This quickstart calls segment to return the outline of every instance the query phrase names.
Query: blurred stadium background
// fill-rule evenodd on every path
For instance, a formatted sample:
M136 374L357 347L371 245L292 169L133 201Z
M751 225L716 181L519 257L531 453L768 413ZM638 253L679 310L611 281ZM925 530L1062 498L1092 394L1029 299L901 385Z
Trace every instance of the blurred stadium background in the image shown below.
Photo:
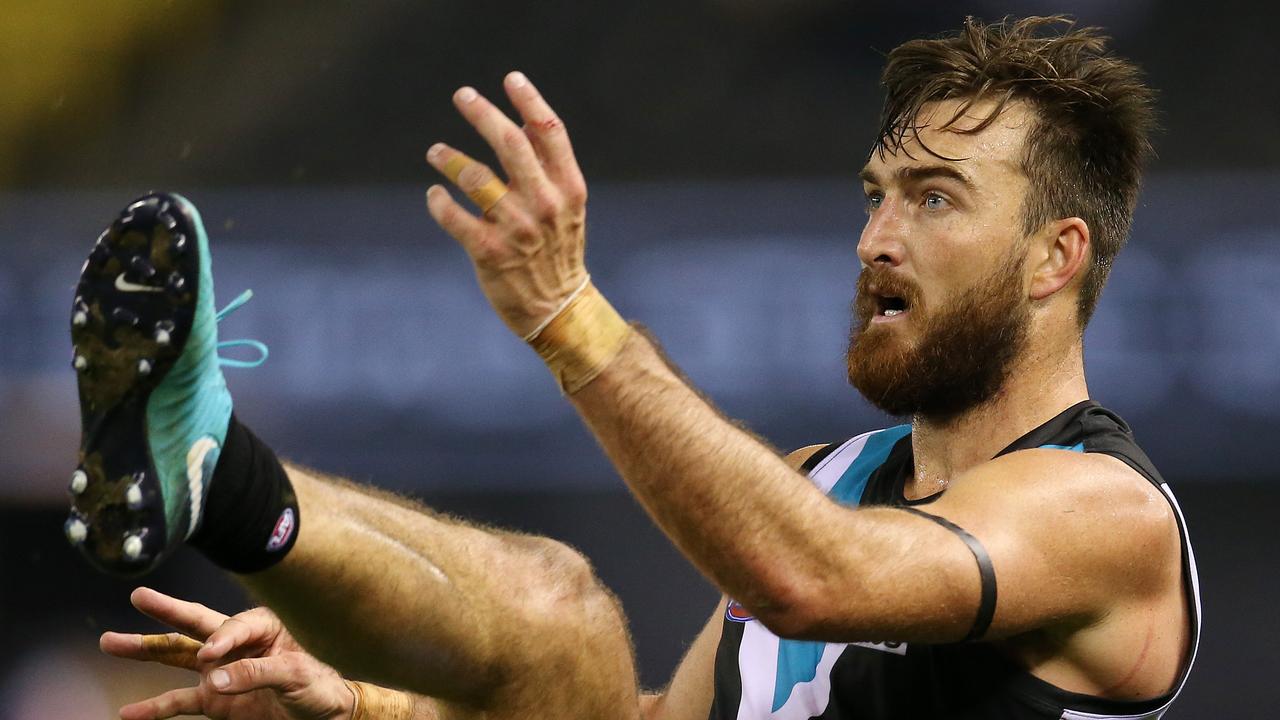
M1199 556L1204 589L1205 637L1195 674L1170 718L1253 718L1273 715L1278 552L1280 349L1280 87L1275 6L1249 2L1066 1L865 3L836 0L708 0L621 2L470 0L260 3L243 0L0 0L0 475L0 632L0 716L7 718L107 718L123 703L186 678L97 656L95 635L105 628L151 629L127 607L129 583L97 576L63 543L61 527L79 430L66 327L71 287L91 241L124 203L152 187L181 191L199 205L213 236L221 302L252 286L258 299L223 325L225 337L255 337L272 345L271 361L257 371L229 371L239 414L286 457L416 495L445 510L566 539L584 550L627 607L646 685L660 685L715 603L715 593L665 542L632 500L530 351L501 327L480 297L463 254L426 217L421 193L434 179L421 154L438 139L481 154L480 141L451 110L450 92L465 83L496 97L505 71L525 70L564 116L591 185L590 260L596 280L625 313L650 325L690 376L724 408L781 448L839 439L886 422L845 386L842 365L861 214L856 171L873 137L882 54L903 40L955 28L963 17L1066 12L1111 30L1118 50L1143 64L1160 93L1164 127L1131 244L1121 256L1087 340L1093 396L1124 414L1182 499ZM251 602L201 558L188 552L147 582L233 612Z

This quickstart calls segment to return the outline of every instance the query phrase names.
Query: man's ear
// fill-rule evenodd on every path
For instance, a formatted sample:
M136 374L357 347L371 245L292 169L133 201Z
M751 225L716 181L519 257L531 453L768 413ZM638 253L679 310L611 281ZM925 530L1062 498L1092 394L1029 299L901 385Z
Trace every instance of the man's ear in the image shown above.
M1034 265L1029 292L1032 300L1041 300L1048 297L1071 283L1074 278L1081 277L1090 254L1090 232L1087 223L1079 217L1072 217L1050 222L1043 232L1033 243L1033 258Z

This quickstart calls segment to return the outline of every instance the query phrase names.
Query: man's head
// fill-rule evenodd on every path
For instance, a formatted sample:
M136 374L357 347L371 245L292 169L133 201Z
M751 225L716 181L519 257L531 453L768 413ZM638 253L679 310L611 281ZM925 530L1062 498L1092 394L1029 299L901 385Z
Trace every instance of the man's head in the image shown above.
M1104 37L1061 18L1033 18L988 25L970 19L954 37L907 42L890 53L883 80L887 95L878 142L862 174L870 215L858 249L863 266L848 359L850 382L886 411L945 420L992 397L1003 386L1015 359L1032 343L1079 337L1095 307L1113 260L1128 234L1153 124L1152 97L1135 66L1106 52Z

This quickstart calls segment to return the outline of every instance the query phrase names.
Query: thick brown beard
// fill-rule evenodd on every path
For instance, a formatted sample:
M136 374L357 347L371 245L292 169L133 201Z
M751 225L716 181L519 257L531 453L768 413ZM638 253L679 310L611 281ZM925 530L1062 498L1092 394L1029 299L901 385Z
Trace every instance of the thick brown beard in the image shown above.
M1022 252L1015 252L987 278L956 299L934 309L921 308L918 300L910 305L912 311L925 310L924 324L916 344L905 343L892 329L869 325L877 305L866 289L872 282L884 292L918 299L919 293L886 275L871 278L873 270L865 270L859 278L846 364L850 383L872 404L891 415L919 417L932 422L944 423L996 396L1010 375L1013 361L1023 350L1030 326L1030 306L1025 297L1021 277ZM920 317L906 319L910 322L921 322ZM886 284L894 290L884 291Z

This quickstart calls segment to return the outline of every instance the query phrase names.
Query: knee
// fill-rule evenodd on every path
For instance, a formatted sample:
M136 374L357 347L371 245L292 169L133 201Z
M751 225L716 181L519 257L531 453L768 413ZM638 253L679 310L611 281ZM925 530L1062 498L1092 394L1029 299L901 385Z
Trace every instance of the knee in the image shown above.
M530 552L529 576L515 594L515 619L519 628L516 640L508 645L504 661L511 697L535 697L541 702L563 702L576 708L588 699L604 702L613 714L624 702L634 702L636 694L633 652L625 617L615 597L596 576L589 560L569 545L543 538L522 538L526 552ZM582 717L600 716L590 712L567 714Z
M537 627L555 627L567 624L582 624L585 619L607 620L617 614L617 605L613 596L598 579L589 560L575 549L563 543L546 538L524 537L518 541L529 558L528 572L521 587L516 588L516 599L522 621Z
M604 664L629 657L631 644L623 613L614 596L598 579L589 561L578 551L562 543L543 538L520 538L524 553L528 553L527 572L513 585L510 620L514 642L507 645L506 662L522 669L523 673L536 675L553 669L582 668L593 663Z

